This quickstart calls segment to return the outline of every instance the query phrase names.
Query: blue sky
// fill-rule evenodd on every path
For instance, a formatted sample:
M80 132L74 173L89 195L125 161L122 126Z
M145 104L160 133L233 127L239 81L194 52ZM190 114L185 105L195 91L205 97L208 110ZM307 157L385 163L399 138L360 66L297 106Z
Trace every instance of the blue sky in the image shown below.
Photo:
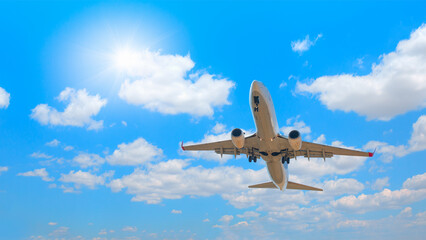
M426 64L426 3L419 1L269 1L217 1L89 1L1 1L0 6L0 153L0 239L304 239L308 238L329 239L422 239L426 231ZM373 158L335 157L326 161L299 158L289 164L290 180L324 188L322 193L295 191L282 192L264 189L247 189L248 185L269 181L264 162L249 163L245 157L219 157L214 154L181 152L179 142L203 142L229 138L231 129L238 127L250 132L255 131L248 101L250 84L254 80L262 81L271 92L282 134L294 129L301 131L304 140L377 152Z

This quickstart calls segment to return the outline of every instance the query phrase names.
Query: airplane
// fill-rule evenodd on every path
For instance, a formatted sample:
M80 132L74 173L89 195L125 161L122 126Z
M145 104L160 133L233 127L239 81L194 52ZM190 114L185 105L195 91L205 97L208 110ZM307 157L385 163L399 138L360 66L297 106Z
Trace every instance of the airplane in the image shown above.
M372 157L374 153L336 147L302 141L300 132L296 130L290 131L287 138L279 133L279 129L272 99L268 89L259 81L252 81L250 92L250 105L256 128L256 133L246 136L244 132L240 128L236 128L231 131L231 139L229 140L198 144L184 146L182 141L181 145L182 151L213 151L222 156L225 154L237 156L244 153L248 158L249 162L257 162L257 158L262 158L266 163L269 175L272 181L264 183L249 186L249 188L276 188L282 191L289 189L323 191L322 189L289 181L288 165L292 158L297 159L298 155L307 158L321 158L325 159L338 155L368 157Z

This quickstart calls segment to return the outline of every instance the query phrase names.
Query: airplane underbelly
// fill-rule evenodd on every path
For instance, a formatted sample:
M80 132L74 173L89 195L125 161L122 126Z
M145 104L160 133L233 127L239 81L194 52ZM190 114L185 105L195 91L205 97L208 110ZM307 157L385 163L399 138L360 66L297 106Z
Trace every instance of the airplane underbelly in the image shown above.
M273 120L275 116L271 117L271 111L266 103L266 99L265 99L258 93L254 92L253 95L258 95L259 104L254 103L252 104L256 110L253 111L254 118L258 136L259 137L263 140L269 140L274 138L277 134Z

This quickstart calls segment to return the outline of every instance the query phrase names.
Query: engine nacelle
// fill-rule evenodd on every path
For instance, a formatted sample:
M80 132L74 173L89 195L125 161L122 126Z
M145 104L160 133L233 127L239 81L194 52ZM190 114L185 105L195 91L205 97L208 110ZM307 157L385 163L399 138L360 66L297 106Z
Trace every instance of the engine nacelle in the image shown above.
M302 146L302 142L300 132L296 130L292 130L289 134L288 136L288 140L290 145L293 149L294 150L300 150Z
M239 148L239 149L244 147L245 142L245 138L244 134L245 134L241 129L237 128L236 128L232 130L231 135L232 143L233 143L235 147Z

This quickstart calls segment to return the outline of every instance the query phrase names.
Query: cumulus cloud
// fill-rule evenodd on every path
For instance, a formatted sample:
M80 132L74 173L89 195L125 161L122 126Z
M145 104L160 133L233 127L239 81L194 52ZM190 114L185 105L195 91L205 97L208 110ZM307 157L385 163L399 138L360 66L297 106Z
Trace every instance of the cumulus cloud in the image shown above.
M0 88L0 109L3 108L8 108L10 101L10 93L9 93L4 89L1 87Z
M407 189L412 189L416 190L421 189L426 189L426 173L418 175L417 175L407 179L403 184L403 187Z
M383 177L385 178L381 178L375 179L377 180L373 183L372 188L374 190L379 191L384 190L382 189L388 186L389 186L389 177Z
M402 157L413 152L422 151L426 149L426 115L421 115L418 119L413 125L413 131L410 139L407 144L403 145L395 146L389 144L385 142L375 141L371 141L366 144L363 148L373 150L371 149L376 149L378 153L382 154L381 158L383 162L388 163L392 161L394 157Z
M97 130L103 128L103 120L97 121L92 118L98 114L102 107L106 106L107 100L102 98L98 95L89 95L86 89L77 90L68 87L64 90L63 90L57 98L61 102L69 103L68 104L62 113L47 104L39 104L32 110L31 117L43 125L50 125L85 127L89 130Z
M139 138L134 141L128 144L124 143L118 145L118 149L115 150L112 155L107 156L106 159L110 165L121 165L134 166L148 163L153 161L157 158L162 155L162 150L146 141L144 138Z
M310 41L309 35L306 35L305 39L301 40L301 39L294 41L291 42L291 47L294 52L299 52L297 53L301 54L304 52L309 50L310 48L311 47L315 45L318 39L322 38L322 34L318 34L316 38L312 41L311 39Z
M300 116L298 116L296 117L287 119L286 124L286 126L281 127L280 130L284 135L288 135L290 131L295 130L299 131L300 133L305 135L308 138L310 138L309 134L311 133L311 128L305 124L305 122L301 120L299 120Z
M8 167L4 166L0 166L0 175L4 172L8 171Z
M239 167L225 167L205 168L201 166L189 167L189 160L176 160L165 161L154 165L148 165L146 169L135 169L133 173L111 181L109 185L113 192L118 192L123 189L127 189L126 193L134 195L131 201L144 201L150 204L158 204L164 199L179 199L185 196L210 196L216 194L239 191L246 189L249 184L260 182L260 178L264 180L267 176L265 169L259 170L246 170Z
M96 154L82 153L80 153L80 154L73 158L73 162L79 165L80 167L85 168L102 165L105 161L103 158Z
M42 169L35 169L35 170L22 173L18 173L18 176L33 177L41 177L43 181L48 181L46 182L52 181L55 179L51 177L49 177L49 175L45 168L40 168Z
M131 104L139 105L146 109L166 114L174 114L185 113L196 116L212 116L214 112L214 108L230 104L227 99L231 89L234 87L235 83L224 78L220 78L215 75L197 72L199 73L190 74L191 69L193 69L194 64L189 55L185 56L175 55L166 55L146 50L135 55L135 60L132 68L128 70L128 77L120 87L119 96L127 102Z
M421 175L417 175L410 178L405 181L402 189L393 191L388 189L385 189L381 192L369 195L365 194L361 194L357 196L352 195L343 197L330 203L334 207L342 210L355 212L359 213L363 213L383 209L393 209L400 208L405 205L420 201L426 198L426 173Z
M100 176L98 176L89 172L84 172L80 170L76 172L72 170L67 174L61 174L61 176L59 180L60 181L67 183L74 183L76 188L80 188L82 186L86 186L91 189L93 189L98 185L104 185L106 179L111 177L115 173L112 171L107 172Z
M296 88L297 92L306 92L318 96L320 101L331 110L341 110L347 112L352 111L364 116L368 119L388 120L396 116L412 110L425 108L426 104L426 66L426 25L424 24L410 34L410 39L400 41L397 46L395 51L381 56L380 61L377 65L373 64L371 72L368 75L358 76L351 74L344 74L329 76L323 76L316 79L311 83L307 84L298 82Z

